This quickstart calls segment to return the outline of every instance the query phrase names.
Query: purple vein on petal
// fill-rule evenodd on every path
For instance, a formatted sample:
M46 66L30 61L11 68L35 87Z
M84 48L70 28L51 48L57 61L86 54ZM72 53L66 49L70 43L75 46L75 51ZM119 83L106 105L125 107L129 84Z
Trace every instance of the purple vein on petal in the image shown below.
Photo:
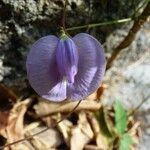
M74 42L76 44L79 55L78 72L76 76L75 77L75 82L72 84L68 84L67 91L67 95L70 99L75 100L80 100L86 97L91 94L100 86L102 79L104 75L106 64L105 56L104 55L104 51L100 43L93 37L85 33L82 33L78 34L74 37L72 39Z
M33 89L41 96L49 100L54 101L61 101L65 99L66 99L66 86L63 81L61 76L59 75L56 62L56 57L55 59L56 54L56 50L59 40L56 36L54 36L50 35L42 38L35 42L31 48L27 58L26 66L27 70L27 75L30 83Z

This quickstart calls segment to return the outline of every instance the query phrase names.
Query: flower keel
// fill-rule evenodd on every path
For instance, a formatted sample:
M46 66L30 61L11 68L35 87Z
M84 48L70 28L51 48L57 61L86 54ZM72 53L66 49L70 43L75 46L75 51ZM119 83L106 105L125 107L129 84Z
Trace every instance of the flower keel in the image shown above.
M67 82L70 83L74 83L74 79L76 74L77 74L78 60L79 59L78 52L76 46L73 41L69 38L65 39L61 39L58 44L58 46L56 50L56 59L58 70L60 74L63 78L66 78Z

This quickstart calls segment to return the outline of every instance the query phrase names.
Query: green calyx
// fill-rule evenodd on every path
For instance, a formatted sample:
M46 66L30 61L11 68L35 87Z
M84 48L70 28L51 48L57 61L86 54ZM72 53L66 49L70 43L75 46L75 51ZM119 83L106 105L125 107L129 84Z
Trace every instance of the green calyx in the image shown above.
M65 32L62 28L60 38L61 40L65 40L69 38L69 37Z

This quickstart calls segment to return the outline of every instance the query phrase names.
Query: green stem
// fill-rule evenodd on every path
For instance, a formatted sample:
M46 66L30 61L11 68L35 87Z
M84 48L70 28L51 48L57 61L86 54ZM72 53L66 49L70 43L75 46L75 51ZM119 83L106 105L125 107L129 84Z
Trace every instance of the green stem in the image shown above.
M110 25L114 24L118 24L131 21L132 20L134 19L131 18L127 18L123 19L111 21L98 23L90 24L79 26L68 28L65 29L68 31L70 31L80 29L87 28L88 27L89 28L101 26Z
M62 26L65 32L66 29L65 26L66 16L66 12L67 0L64 0L64 5L62 19Z
M146 0L142 2L141 6L139 6L141 4L138 4L138 6L135 10L133 14L131 15L134 17L136 17L140 14L137 14L141 12L138 12L141 10L139 9L146 7L147 3L148 5L149 0ZM140 1L140 3L141 3L141 2Z

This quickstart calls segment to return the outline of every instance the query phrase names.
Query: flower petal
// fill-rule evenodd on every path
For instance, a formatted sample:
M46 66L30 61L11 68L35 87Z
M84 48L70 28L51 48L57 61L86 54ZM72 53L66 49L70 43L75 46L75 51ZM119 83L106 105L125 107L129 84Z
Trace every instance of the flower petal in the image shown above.
M68 84L67 91L67 95L70 99L75 100L79 100L83 99L94 92L100 85L105 72L106 62L104 54L104 51L100 43L93 37L85 33L81 33L79 34L78 34L74 37L72 39L75 43L76 44L79 55L78 72L75 77L75 82L72 84Z
M59 41L58 46L56 52L56 57L58 68L59 71L62 76L66 77L68 82L71 83L75 82L74 81L74 76L75 76L77 72L78 58L78 52L76 48L76 46L72 40L73 39L68 38L67 39L63 39Z
M59 39L56 37L51 35L42 38L35 42L31 48L28 56L27 59L26 65L28 78L31 85L36 92L41 96L49 100L54 101L61 101L65 99L66 99L66 86L63 81L62 77L60 77L56 64L56 50Z

